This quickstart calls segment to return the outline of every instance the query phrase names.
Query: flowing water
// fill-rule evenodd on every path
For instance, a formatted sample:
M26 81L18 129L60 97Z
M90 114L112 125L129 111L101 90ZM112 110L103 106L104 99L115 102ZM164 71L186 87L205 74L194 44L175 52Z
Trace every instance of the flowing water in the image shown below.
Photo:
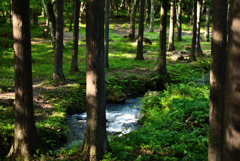
M110 135L116 132L121 132L122 134L129 133L129 132L137 129L138 127L138 122L140 115L140 110L138 102L139 102L142 97L138 97L140 98L135 98L127 99L125 103L126 104L107 104L106 107L106 118L107 131ZM67 145L63 146L66 148L70 145L75 143L76 144L80 144L83 139L85 130L86 128L86 113L81 113L83 114L76 114L67 116L65 123L69 128L70 132L67 143Z

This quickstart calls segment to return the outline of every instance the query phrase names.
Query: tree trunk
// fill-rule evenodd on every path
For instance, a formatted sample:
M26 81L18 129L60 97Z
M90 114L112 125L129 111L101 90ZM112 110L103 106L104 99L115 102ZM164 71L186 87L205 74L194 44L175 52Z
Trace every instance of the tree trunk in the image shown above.
M206 6L206 16L205 31L205 41L208 42L209 42L209 29L210 15L210 7L209 3L205 2L207 3Z
M187 7L187 23L190 23L190 14L192 11L190 8L190 4L188 2Z
M168 4L168 0L163 0L161 4L161 12L160 29L160 35L159 52L158 63L157 68L157 72L161 75L165 75L167 74L166 65L166 37L167 21L167 16Z
M196 16L197 8L197 0L194 0L193 3L194 3L193 8L193 14L194 12L193 17L193 21L194 19L193 23L193 27L192 34L193 34L192 39L191 49L190 56L190 60L192 61L196 61L195 52L196 38L196 28L197 14Z
M37 149L42 149L41 142L38 136L35 124L33 106L33 101L32 78L32 71L31 44L30 25L30 21L29 0L21 0L23 1L16 0L12 0L13 27L14 49L14 60L15 82L15 109L14 107L15 115L14 137L14 141L7 157L15 157L13 158L23 157L26 161L35 153Z
M192 14L190 24L192 26L194 22L194 9L192 9L192 13L191 16Z
M151 5L150 18L150 32L154 32L154 0L151 0Z
M144 24L144 8L145 0L141 0L140 3L139 19L139 32L138 39L137 54L135 60L144 60L143 55L143 40Z
M105 30L104 35L105 33L104 38L104 66L107 68L109 68L108 56L109 44L109 7L110 9L109 4L110 6L109 1L110 0L105 0Z
M69 72L74 73L79 70L78 67L78 48L79 32L79 20L80 4L80 0L75 0L74 13L74 24L73 41L73 50L72 54L71 71Z
M86 4L82 2L81 3L80 7L81 5L80 10L80 17L79 15L80 19L80 22L83 23L84 21L83 22L84 16L84 14L83 14L86 7Z
M136 10L137 6L139 2L139 0L134 0L134 4L133 4L131 16L130 21L130 29L129 38L132 42L135 38L135 24Z
M113 11L114 5L113 4L113 0L110 0L110 14L113 15Z
M178 7L178 15L177 24L178 28L177 41L182 41L182 29L181 25L182 21L181 23L182 19L182 0L179 0Z
M84 136L83 142L80 148L80 151L83 155L82 159L84 160L97 161L101 160L103 156L106 152L110 150L107 137L106 126L105 98L105 83L104 60L104 1L92 0L87 0L86 3L87 8L86 9L86 46L87 50L86 57L86 99L87 117L86 130Z
M203 56L203 53L201 49L200 40L201 36L200 31L200 29L201 25L200 27L201 21L201 10L202 0L198 0L200 1L197 1L197 30L196 37L197 35L196 44L196 51L195 51L197 56Z
M54 68L53 74L52 78L55 79L65 79L62 66L63 62L63 0L57 0L56 3L56 38L55 51Z
M72 31L72 26L74 19L74 15L75 17L74 12L75 7L76 3L75 5L74 0L73 0L69 3L73 3L70 5L72 5L71 9L72 7L72 13L70 16L68 12L68 17L70 21L69 24L69 31ZM79 16L79 15L78 14L78 16ZM79 20L78 19L78 21L79 21Z
M228 44L227 55L227 59L225 91L225 107L224 116L225 114L224 123L224 135L223 156L223 160L232 161L239 160L240 149L239 147L240 143L239 136L240 130L239 132L240 125L239 127L240 119L240 102L239 104L240 97L239 93L240 89L240 65L239 67L240 61L240 32L239 27L240 23L239 19L240 11L240 0L231 0L229 18ZM227 10L227 4L225 0L221 5L225 8L220 13L225 15L227 13L226 8ZM221 19L228 19L225 17L221 17Z
M127 6L128 4L127 9L127 17L131 16L130 15L131 2L131 0L127 0Z
M174 43L174 21L175 5L175 0L171 0L171 9L170 18L170 22L169 37L169 41L167 50L169 51L173 51L175 50Z
M210 84L210 88L209 119L209 136L208 159L210 161L224 161L223 156L223 142L224 110L224 93L226 64L227 52L226 53L227 39L227 14L226 6L226 0L213 0L212 3L213 8L212 19L212 32L211 55L211 61Z
M161 7L161 2L158 2L155 8L155 9L154 13L155 11L154 16L155 18L160 11Z
M55 49L55 38L56 28L55 15L53 11L53 5L52 1L50 1L46 4L44 0L42 0L42 2L45 12L47 16L47 20L49 25L50 33L51 35L53 48Z

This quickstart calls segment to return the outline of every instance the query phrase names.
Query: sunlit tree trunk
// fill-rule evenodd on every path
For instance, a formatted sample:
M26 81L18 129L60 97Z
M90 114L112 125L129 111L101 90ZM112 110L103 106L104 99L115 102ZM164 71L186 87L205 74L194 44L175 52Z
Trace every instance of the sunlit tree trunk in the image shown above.
M173 51L175 50L174 43L174 21L175 5L175 0L171 0L171 5L170 22L169 37L169 41L167 50L169 51Z
M197 0L194 0L193 3L193 14L194 12L193 17L193 21L194 19L193 24L193 26L192 35L193 33L191 46L190 59L192 61L196 61L195 53L196 37L196 28L197 14L196 16L197 8Z
M82 2L81 1L80 8L80 17L79 15L80 19L80 22L83 23L84 21L83 22L84 18L84 11L86 7L86 4Z
M208 42L209 42L209 29L210 15L210 7L209 2L206 1L206 15L205 30L205 34L204 38L205 36L205 41Z
M131 16L130 15L131 1L132 0L127 0L127 17Z
M225 79L226 63L227 53L226 49L227 43L227 22L226 1L224 0L213 0L212 3L213 10L212 17L212 32L211 55L211 60L210 83L210 93L209 116L209 140L208 157L208 161L224 161L223 156L223 142L224 110L224 93Z
M154 32L154 0L151 0L151 5L150 18L150 32Z
M144 24L144 8L145 0L141 0L140 2L140 6L139 21L139 32L138 39L137 54L135 60L144 60L143 55L143 40Z
M167 74L166 65L166 36L167 20L167 16L168 4L168 0L163 0L161 4L161 11L160 28L160 35L159 52L158 63L157 68L157 72L161 75L165 75Z
M239 160L240 148L239 149L240 141L240 124L239 126L240 120L240 93L239 95L240 89L240 65L239 67L240 61L240 27L239 29L240 23L240 0L231 0L229 16L228 41L227 57L227 61L225 91L225 109L224 113L225 117L224 122L224 134L223 157L223 161L234 161ZM225 1L222 5L225 7L221 14L226 14L227 5ZM220 17L225 19L227 17Z
M16 157L14 158L23 157L26 161L35 153L37 149L42 149L41 142L38 136L35 124L33 106L33 100L32 77L32 69L31 46L30 23L29 0L21 0L23 1L16 0L12 0L13 26L13 31L14 45L13 44L14 51L14 61L15 83L15 106L14 110L15 114L14 139L12 146L9 152L8 157ZM9 160L14 160L13 158Z
M86 130L84 136L83 142L80 148L80 153L83 155L81 159L89 161L97 161L102 160L103 155L110 150L108 142L106 128L105 89L105 83L104 60L104 1L94 0L87 0L86 3L86 46L87 50L86 57L86 101L87 117Z
M201 48L200 41L201 36L200 32L201 16L202 18L201 14L202 8L201 10L202 0L198 0L197 3L197 29L196 38L197 36L196 41L196 55L200 56L204 56L203 55Z
M177 41L182 41L182 26L181 28L182 22L182 0L179 0L178 5L178 15L177 24L178 28Z
M55 51L54 68L53 74L52 78L55 79L64 79L65 77L63 71L63 66L62 68L63 62L63 0L57 0L56 3L56 38Z
M133 41L135 38L135 22L136 12L137 6L139 2L139 0L134 0L134 4L133 4L131 16L130 21L130 28L129 39Z
M73 49L72 54L71 71L69 72L73 73L79 70L78 67L78 48L79 32L79 18L80 4L80 0L75 0L74 11L74 24L73 41Z
M104 40L104 66L107 68L109 68L108 54L109 46L109 7L110 3L109 5L109 0L105 0L105 25Z

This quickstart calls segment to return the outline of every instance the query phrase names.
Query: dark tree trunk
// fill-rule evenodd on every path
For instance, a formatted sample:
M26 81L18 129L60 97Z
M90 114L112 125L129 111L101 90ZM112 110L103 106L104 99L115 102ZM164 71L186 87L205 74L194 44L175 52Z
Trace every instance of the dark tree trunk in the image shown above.
M160 35L159 52L158 63L157 68L157 72L161 75L165 75L167 74L166 65L166 36L167 20L167 16L168 4L168 0L163 0L161 4L161 12L160 29Z
M223 161L234 161L239 160L240 148L239 149L240 141L239 136L240 130L239 132L240 127L239 122L240 124L240 97L239 93L240 89L240 65L239 67L240 61L240 32L239 28L240 22L240 0L231 0L229 16L229 22L228 40L227 59L225 91L225 109L224 113L225 117L224 122L224 134L223 157ZM221 5L226 8L220 13L226 15L227 4L225 0ZM221 19L226 19L226 17L221 17Z
M178 15L177 24L178 28L177 41L182 41L182 26L181 28L182 20L182 0L179 0L178 7Z
M63 0L57 0L56 3L56 38L55 51L54 68L53 74L52 78L55 79L64 79L65 77L63 71L62 64L63 66Z
M131 16L130 21L130 28L129 39L133 41L135 38L135 24L136 10L137 6L139 2L139 0L134 0L134 4L133 4Z
M105 0L105 30L104 35L105 33L104 38L104 66L107 68L109 68L108 56L109 44L109 7L110 9L109 4L110 6L109 1L110 0Z
M194 23L194 9L192 9L192 13L191 16L192 14L190 24L192 26Z
M171 9L170 18L170 22L169 37L169 41L167 50L169 51L173 51L175 50L174 43L174 22L175 6L175 0L171 0Z
M69 72L74 73L79 70L78 67L78 48L79 32L79 18L80 4L80 0L75 0L74 13L74 24L73 41L73 50L72 54L71 71Z
M190 8L190 3L188 3L187 6L187 23L190 23L190 15L192 12L191 8L190 10L191 6Z
M196 61L195 52L196 38L196 28L197 14L196 16L197 8L197 0L194 0L193 3L194 3L193 8L193 14L194 12L193 17L194 23L193 21L193 26L192 35L193 33L191 46L190 59L192 61Z
M226 50L227 42L227 13L226 5L226 0L213 0L212 3L213 10L212 17L212 36L211 51L211 61L210 84L210 92L209 115L209 136L208 159L210 161L224 161L223 156L223 140L224 112L224 93L226 64L227 54Z
M23 157L26 161L35 153L37 149L42 149L41 142L38 136L35 124L33 106L32 76L32 71L31 46L30 23L29 0L23 0L21 1L17 0L13 0L12 3L13 22L14 54L14 60L15 82L15 109L14 107L15 115L14 138L13 144L9 152L8 157Z
M70 16L69 12L67 13L68 15L69 21L70 19L69 26L69 31L72 31L72 25L74 20L75 22L74 18L75 14L74 16L74 10L76 5L74 1L75 0L73 0L70 2L72 7L70 8L72 8L72 12ZM78 14L78 16L79 16L79 15ZM78 19L78 21L79 21L79 20Z
M196 43L196 51L195 51L197 56L203 56L203 53L201 49L200 40L201 37L200 30L201 25L200 27L201 21L201 15L202 7L201 9L202 1L203 0L198 0L197 3L197 29L196 38L197 36Z
M113 4L113 0L110 0L110 14L113 15L113 11L114 5Z
M160 3L162 2L158 2L156 6L155 7L155 12L154 10L155 14L154 12L154 17L156 17L158 13L159 13L161 8L161 4Z
M139 30L138 34L139 32L138 39L137 54L135 60L144 60L143 55L143 40L144 24L144 8L145 0L141 0L140 3L139 21Z
M107 137L106 126L105 98L105 83L104 60L104 1L94 0L86 0L86 46L87 50L86 57L86 95L87 119L86 130L84 136L83 142L80 148L80 151L83 155L82 159L84 160L97 161L101 160L103 156L106 152L110 150Z
M209 29L210 15L210 7L209 3L205 2L207 3L206 6L206 16L205 31L205 41L208 42L209 42Z

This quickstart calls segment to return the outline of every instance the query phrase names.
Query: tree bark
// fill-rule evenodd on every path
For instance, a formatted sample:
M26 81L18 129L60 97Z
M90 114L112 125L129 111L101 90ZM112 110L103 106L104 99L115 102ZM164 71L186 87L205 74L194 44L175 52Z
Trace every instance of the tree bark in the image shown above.
M161 12L160 29L160 35L159 52L158 63L157 68L157 72L161 75L165 75L167 74L166 65L166 37L167 21L167 16L168 4L168 0L163 0L161 4Z
M53 74L52 78L55 79L65 79L65 76L64 76L62 64L63 64L63 0L57 0L56 3L56 38L55 51L54 68Z
M211 59L210 82L210 92L209 115L209 136L208 159L210 161L224 161L223 156L223 142L224 110L224 96L225 78L227 51L226 52L227 40L227 14L226 6L226 0L213 0L212 3L213 10L212 17L212 32L211 55Z
M83 23L84 21L83 22L84 16L84 14L83 14L86 7L86 4L82 2L81 1L80 7L81 5L80 10L80 17L79 15L80 19L80 22Z
M206 15L205 30L205 41L208 42L209 42L209 29L210 15L210 6L208 2L205 3L207 3L206 6Z
M140 6L139 21L139 32L138 39L137 54L135 60L144 60L143 55L143 40L144 24L144 8L145 0L141 0L140 2Z
M14 138L13 144L9 152L8 157L16 157L14 158L23 157L26 161L35 153L37 149L42 149L41 142L38 136L37 130L35 124L33 106L32 76L32 71L31 44L30 25L30 21L29 0L21 0L23 1L16 0L12 0L13 25L13 30L14 46L13 44L14 52L14 60L15 82L15 109L14 107L15 115Z
M132 42L135 38L135 21L136 13L137 5L139 2L139 0L134 0L134 4L133 4L131 16L130 21L130 29L129 38Z
M171 0L171 9L170 18L170 22L169 37L169 41L167 50L169 51L173 51L175 50L174 43L174 22L175 6L175 0Z
M195 51L197 56L203 56L203 53L201 49L200 40L201 36L200 32L201 16L202 18L201 14L202 8L201 10L202 0L198 0L197 3L197 30L196 37L197 35L196 44L196 51Z
M193 33L191 46L190 59L192 61L196 61L195 53L196 37L196 24L197 18L196 14L197 10L197 0L194 0L193 3L194 3L193 8L193 14L194 12L193 17L193 26L192 35Z
M179 0L178 7L178 15L177 24L178 28L177 41L182 41L182 26L181 28L182 20L182 0Z
M105 30L104 35L105 33L104 38L104 66L107 68L109 68L108 54L109 46L109 7L110 9L109 4L110 6L109 1L110 0L105 0Z
M130 15L131 1L132 0L127 0L127 17L131 16Z
M154 0L151 0L151 5L150 18L150 32L154 32Z
M105 83L104 60L104 1L92 0L86 0L86 46L87 50L86 57L86 97L87 117L86 130L84 136L83 142L80 148L80 151L83 155L82 159L84 160L97 161L101 160L103 156L106 152L110 150L107 137L106 126L105 98Z
M239 104L240 97L239 93L240 89L240 65L239 67L240 61L240 32L239 28L240 22L240 0L231 0L229 18L228 38L227 61L226 79L225 92L225 109L224 113L225 117L224 122L224 135L223 156L223 160L232 161L239 160L240 148L239 149L240 142L239 138L240 134L239 127L240 129L240 102ZM220 13L226 15L227 4L225 0L221 5L226 8ZM227 17L220 17L223 18Z
M70 72L73 73L77 72L79 70L78 67L78 48L79 32L79 20L80 4L80 0L75 0L74 11L74 24L73 41L73 46L72 57L71 68Z

